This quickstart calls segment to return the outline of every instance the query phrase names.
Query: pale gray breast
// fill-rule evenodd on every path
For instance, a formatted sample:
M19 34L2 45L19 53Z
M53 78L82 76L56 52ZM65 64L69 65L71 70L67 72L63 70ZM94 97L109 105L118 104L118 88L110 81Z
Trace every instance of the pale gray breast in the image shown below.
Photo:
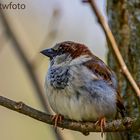
M76 66L66 67L60 67L50 68L48 73L46 85L47 85L46 89L48 94L48 99L50 104L52 108L55 112L71 119L78 120L93 120L97 119L97 117L101 116L105 116L116 113L116 97L115 90L111 87L104 81L102 80L98 80L96 76L90 71L86 67L79 65L74 65Z

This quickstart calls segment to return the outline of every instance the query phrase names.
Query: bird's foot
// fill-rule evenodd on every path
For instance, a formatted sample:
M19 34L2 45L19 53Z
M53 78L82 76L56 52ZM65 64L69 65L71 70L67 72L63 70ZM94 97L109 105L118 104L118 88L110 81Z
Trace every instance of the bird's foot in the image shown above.
M54 120L54 128L58 128L57 127L58 122L62 122L63 116L59 114L55 114L57 115L53 115L51 119L53 122Z
M105 117L101 117L95 124L95 125L99 125L101 128L101 137L103 137L104 132L104 128L106 125L106 118Z

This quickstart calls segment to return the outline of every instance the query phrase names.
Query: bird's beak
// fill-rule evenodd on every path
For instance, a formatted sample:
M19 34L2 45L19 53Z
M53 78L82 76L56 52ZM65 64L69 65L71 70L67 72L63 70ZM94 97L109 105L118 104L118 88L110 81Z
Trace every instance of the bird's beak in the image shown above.
M55 55L56 57L56 53L53 49L49 48L49 49L42 50L40 53L52 59Z

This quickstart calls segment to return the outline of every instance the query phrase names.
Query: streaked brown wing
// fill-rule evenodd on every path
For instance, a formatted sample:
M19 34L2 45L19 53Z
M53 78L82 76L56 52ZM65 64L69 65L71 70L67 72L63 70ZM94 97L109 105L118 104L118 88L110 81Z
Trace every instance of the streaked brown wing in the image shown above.
M114 84L112 80L114 78L112 78L114 75L113 71L101 60L97 57L95 56L92 57L94 58L90 60L83 64L84 65L88 67L86 68L89 68L98 78L99 79L104 80L110 85L114 88L115 88L117 87L114 87ZM117 95L117 99L116 104L118 109L122 116L123 117L124 117L124 113L125 109L123 104L122 101L121 97L119 93L118 91L117 93L117 89L116 89Z
M101 60L97 57L95 56L92 57L94 58L84 63L83 65L87 66L87 68L89 68L99 79L104 80L108 83L108 84L113 85L113 82L111 76L112 78L113 74L112 70L110 70L110 68Z

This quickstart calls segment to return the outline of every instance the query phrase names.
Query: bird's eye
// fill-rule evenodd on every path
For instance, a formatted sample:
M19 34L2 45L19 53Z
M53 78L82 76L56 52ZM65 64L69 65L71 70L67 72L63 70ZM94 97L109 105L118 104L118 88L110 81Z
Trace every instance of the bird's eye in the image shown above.
M58 52L58 47L53 47L52 50L56 52L57 50Z
M59 50L63 49L62 48L62 46L59 46Z
M56 44L52 49L53 51L57 52L60 48L60 46Z
M52 49L55 53L57 50L53 48Z

